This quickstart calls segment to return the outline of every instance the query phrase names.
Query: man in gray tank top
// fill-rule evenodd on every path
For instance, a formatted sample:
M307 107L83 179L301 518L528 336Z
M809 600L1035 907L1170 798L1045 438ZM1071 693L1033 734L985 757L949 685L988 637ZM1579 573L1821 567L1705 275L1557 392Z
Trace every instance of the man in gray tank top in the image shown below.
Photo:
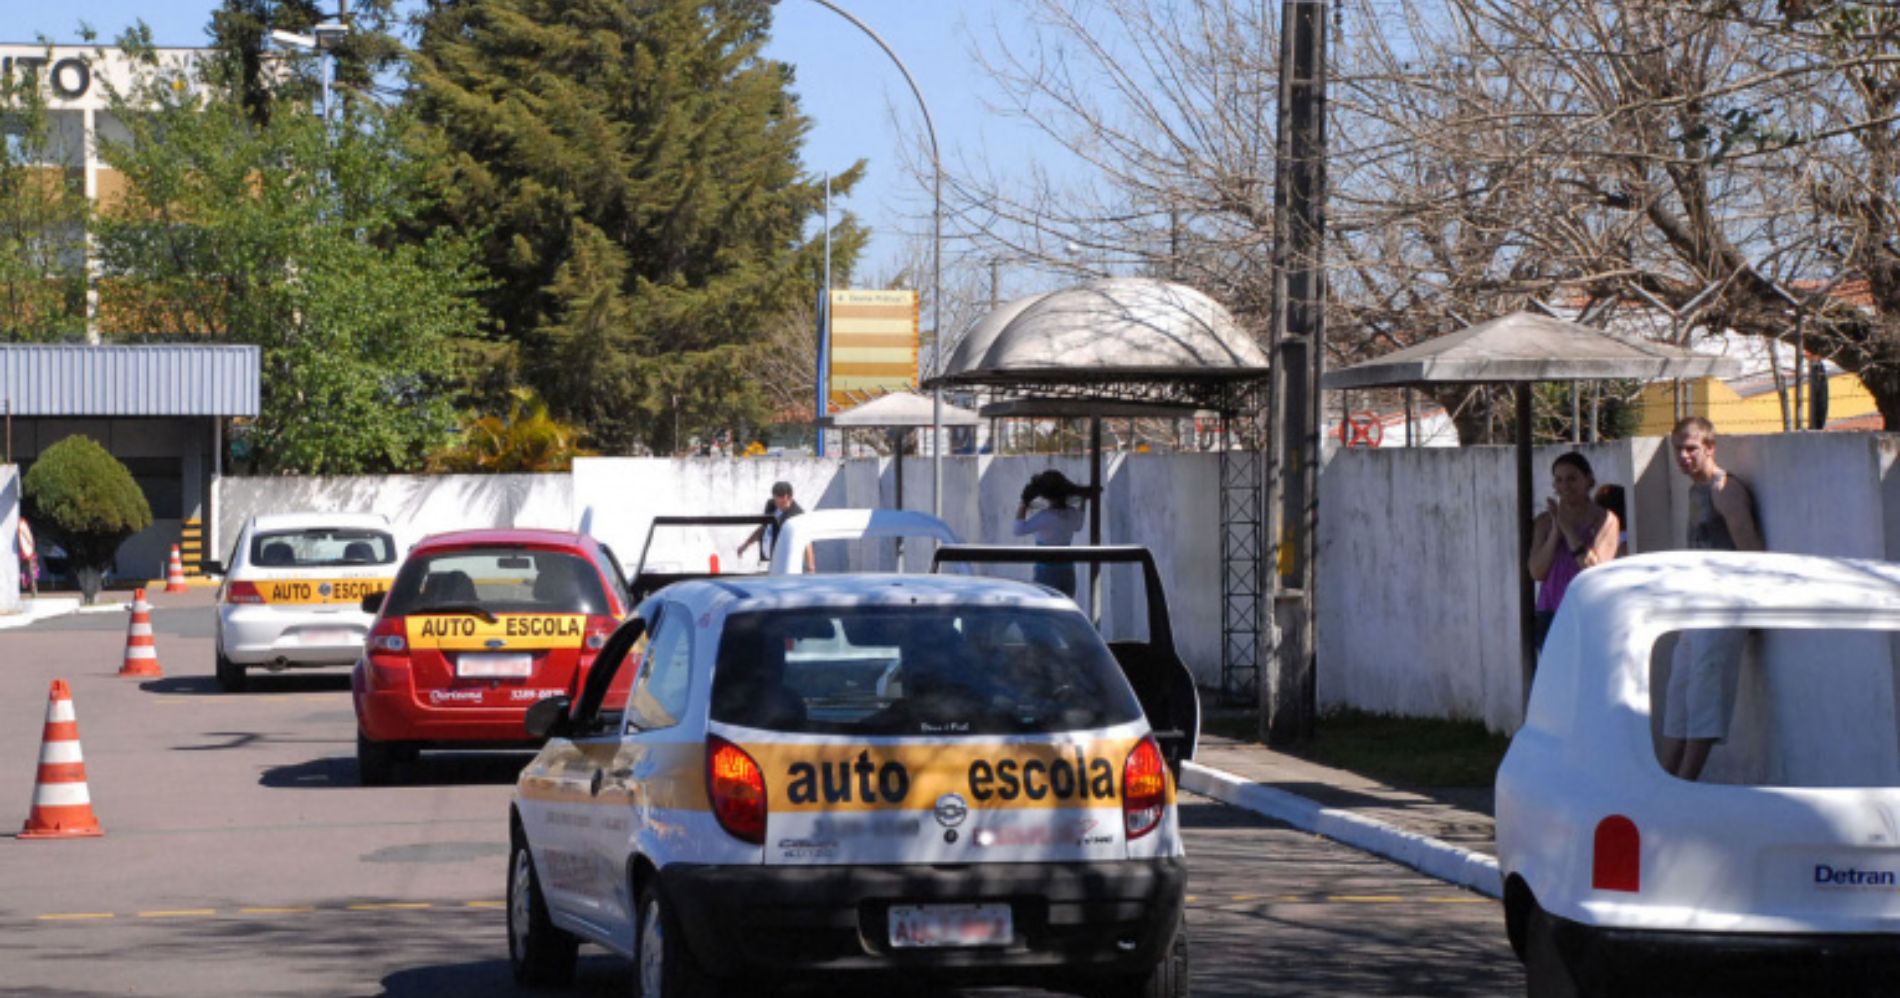
M1686 780L1697 780L1715 743L1725 739L1733 703L1736 669L1740 660L1745 632L1740 629L1699 629L1680 633L1665 696L1662 757L1664 768ZM1714 426L1704 417L1692 416L1679 421L1671 436L1677 466L1690 478L1688 544L1693 550L1761 551L1765 548L1756 519L1752 494L1745 483L1717 464Z

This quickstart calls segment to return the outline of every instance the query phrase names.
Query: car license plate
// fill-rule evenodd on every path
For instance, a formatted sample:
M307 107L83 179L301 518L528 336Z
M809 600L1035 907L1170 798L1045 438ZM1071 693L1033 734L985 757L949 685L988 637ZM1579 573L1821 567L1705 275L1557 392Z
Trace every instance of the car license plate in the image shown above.
M533 656L529 653L464 653L457 658L456 669L458 678L509 678L530 677L533 672Z
M1011 907L1007 904L935 904L931 905L893 905L889 911L889 937L892 948L907 948L1008 946L1013 938Z
M361 635L346 629L315 629L302 631L301 636L303 643L311 645L347 645L361 642Z

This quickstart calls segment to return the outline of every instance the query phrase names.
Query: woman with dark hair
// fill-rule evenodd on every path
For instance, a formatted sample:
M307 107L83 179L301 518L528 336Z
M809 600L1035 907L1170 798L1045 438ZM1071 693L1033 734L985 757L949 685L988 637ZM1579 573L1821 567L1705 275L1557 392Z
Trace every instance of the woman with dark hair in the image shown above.
M1081 500L1089 497L1090 489L1075 484L1057 470L1050 469L1033 476L1023 490L1012 531L1015 536L1033 535L1038 546L1069 546L1074 535L1085 524ZM1075 567L1068 563L1037 563L1034 567L1034 581L1054 588L1073 598L1076 591Z
M1574 451L1561 454L1552 464L1553 497L1546 499L1546 511L1535 520L1528 566L1529 574L1540 583L1535 606L1535 640L1539 650L1570 583L1583 569L1615 559L1621 526L1617 516L1591 501L1596 479L1585 456Z
M1619 528L1618 543L1615 555L1620 558L1628 555L1628 542L1629 522L1626 512L1626 494L1623 486L1614 484L1605 484L1598 487L1593 495L1595 503L1616 517Z

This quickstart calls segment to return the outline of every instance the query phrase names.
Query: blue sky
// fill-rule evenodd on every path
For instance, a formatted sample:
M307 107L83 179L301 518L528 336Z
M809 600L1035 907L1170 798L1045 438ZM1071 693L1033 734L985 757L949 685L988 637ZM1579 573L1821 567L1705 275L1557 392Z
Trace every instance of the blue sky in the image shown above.
M842 17L811 0L782 0L775 14L775 34L767 55L795 66L801 103L816 124L805 152L806 166L815 173L843 170L860 157L869 160L868 176L848 203L839 202L862 217L875 231L859 284L891 275L902 263L906 230L928 235L931 199L928 184L906 175L901 160L923 134L922 119L901 74L875 43ZM909 68L931 109L945 164L984 159L991 149L1010 149L1011 168L1023 166L1024 150L1037 147L1037 138L989 109L984 100L991 87L970 58L968 37L982 34L992 15L1007 14L1010 0L850 0L841 4L879 33ZM79 43L78 26L82 20L108 39L142 17L160 45L200 46L217 0L79 0L71 5L7 0L0 42L30 42L42 35L57 43Z

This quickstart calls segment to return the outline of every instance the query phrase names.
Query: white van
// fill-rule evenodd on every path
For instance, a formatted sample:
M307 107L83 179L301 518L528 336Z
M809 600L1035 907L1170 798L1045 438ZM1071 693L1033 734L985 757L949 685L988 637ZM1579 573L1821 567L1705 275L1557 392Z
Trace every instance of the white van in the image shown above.
M1523 727L1516 733L1496 779L1496 832L1509 940L1526 965L1530 994L1900 994L1900 565L1785 554L1680 552L1628 558L1585 571L1570 587L1545 643ZM1735 664L1713 672L1711 708L1728 726L1695 782L1664 768L1673 747L1663 729L1680 649L1700 647L1711 632L1723 632Z

